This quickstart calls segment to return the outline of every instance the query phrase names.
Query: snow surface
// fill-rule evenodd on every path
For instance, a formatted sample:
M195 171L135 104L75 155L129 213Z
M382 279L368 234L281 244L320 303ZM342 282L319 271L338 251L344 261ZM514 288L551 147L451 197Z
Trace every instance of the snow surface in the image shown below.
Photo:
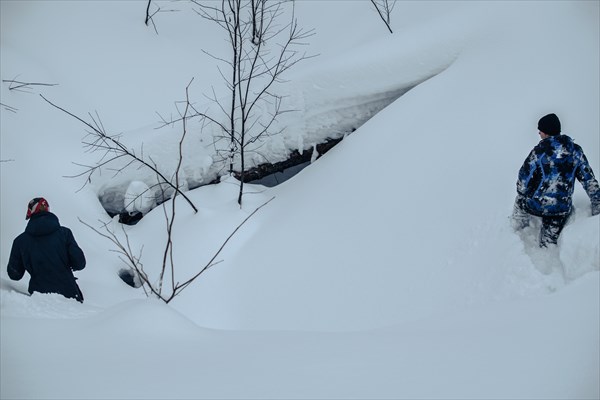
M271 148L274 156L300 143L309 149L321 128L364 117L365 98L376 102L405 84L433 76L388 105L327 154L284 184L271 188L247 184L242 210L236 204L237 184L233 178L186 193L199 208L197 215L179 198L174 235L176 279L182 281L203 267L225 239L253 210L274 196L231 240L216 264L168 305L124 284L116 275L123 266L109 243L77 220L96 226L110 221L98 199L106 185L124 185L122 194L144 190L144 171L133 169L116 176L108 170L80 190L84 179L63 178L82 171L75 163L93 163L97 157L82 150L83 126L41 100L39 93L78 115L98 112L105 127L133 146L140 146L168 171L179 135L154 130L158 113L169 115L193 76L192 96L203 102L202 93L222 90L214 61L200 51L225 52L221 32L192 13L184 3L160 2L162 9L181 8L180 12L157 14L158 35L142 23L146 2L0 1L1 78L59 84L51 87L33 86L28 92L9 90L10 83L1 83L1 103L18 109L1 108L0 398L11 398L600 398L600 216L591 217L588 199L579 185L575 193L576 216L564 230L555 254L536 249L536 226L516 235L509 223L518 168L537 140L536 122L544 113L557 112L567 133L583 147L594 171L600 172L600 22L599 2L398 2L392 22L395 34L389 34L367 1L299 1L295 10L300 23L316 30L309 49L320 56L297 65L285 88L303 108L295 123ZM42 194L64 225L72 229L89 262L77 275L86 299L84 305L55 295L24 295L28 281L10 282L5 269L13 239L24 229L26 202ZM156 277L166 239L164 214L160 207L149 212L135 227L125 227L134 249L141 249L144 269ZM210 167L212 153L200 144L189 141L186 173L199 181Z

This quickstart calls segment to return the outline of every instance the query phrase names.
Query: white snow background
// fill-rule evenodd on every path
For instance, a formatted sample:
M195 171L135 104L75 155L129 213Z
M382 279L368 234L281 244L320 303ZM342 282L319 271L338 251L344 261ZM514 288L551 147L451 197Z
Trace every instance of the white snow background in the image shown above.
M237 182L232 178L187 192L200 210L196 215L179 197L174 236L175 263L180 280L202 267L236 226L258 206L276 196L240 229L211 268L168 305L124 284L116 274L123 265L109 243L79 222L110 221L97 197L105 184L136 181L144 171L129 170L114 178L110 170L79 191L83 179L65 178L98 158L82 150L83 125L43 101L38 93L82 117L97 111L106 129L133 146L143 144L160 166L174 163L169 147L179 139L176 126L170 134L154 130L159 114L171 114L192 77L191 96L198 101L223 85L214 61L201 51L226 52L224 33L177 2L159 2L161 8L182 10L155 16L159 34L143 24L146 1L1 1L1 79L58 84L52 87L34 86L24 92L1 85L1 103L18 110L1 109L1 244L0 395L1 399L172 398L481 398L594 399L600 398L600 217L590 215L589 201L578 183L574 201L578 213L561 235L557 255L536 250L534 227L518 236L509 225L518 168L538 139L536 124L541 115L555 111L561 119L564 131L583 147L595 173L600 174L599 1L398 2L392 18L392 36L366 1L298 1L295 9L300 25L317 30L307 51L320 55L295 66L284 87L303 107L273 149L274 154L301 142L307 149L319 137L311 126L332 126L365 117L364 100L435 75L390 104L325 155L291 179L273 189L247 184L242 210L236 203ZM13 238L24 230L26 203L35 196L44 196L62 223L72 229L89 262L76 276L86 298L83 304L55 295L24 295L28 281L10 282L5 271ZM142 261L147 271L157 271L166 240L164 213L159 206L127 230L134 249L144 248ZM186 160L188 171L205 168L209 150L190 139ZM335 119L343 105L347 113Z

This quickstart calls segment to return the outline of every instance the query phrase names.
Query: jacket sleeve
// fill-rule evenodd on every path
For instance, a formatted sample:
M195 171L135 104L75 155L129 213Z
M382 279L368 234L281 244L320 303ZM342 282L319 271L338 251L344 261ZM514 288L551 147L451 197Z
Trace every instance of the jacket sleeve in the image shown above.
M592 215L600 214L600 186L594 175L585 155L581 152L581 161L579 166L576 172L576 177L581 183L589 198L590 198L591 204Z
M11 280L19 280L23 277L25 272L25 268L20 249L18 238L13 241L13 243L7 268L7 272Z
M70 229L64 228L66 233L67 239L67 249L69 261L69 266L72 270L76 271L84 269L86 264L86 260L84 254L82 250L78 245Z
M521 196L529 197L532 196L539 182L536 185L535 181L539 181L539 171L537 171L537 156L535 150L532 150L520 169L519 171L517 183L517 193Z

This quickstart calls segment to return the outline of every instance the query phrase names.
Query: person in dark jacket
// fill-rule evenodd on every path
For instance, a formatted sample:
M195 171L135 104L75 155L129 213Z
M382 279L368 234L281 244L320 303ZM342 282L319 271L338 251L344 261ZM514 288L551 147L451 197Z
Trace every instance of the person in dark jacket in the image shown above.
M530 153L519 171L517 185L517 195L514 208L513 217L514 227L518 230L525 228L529 225L531 215L541 217L542 223L539 241L540 247L548 247L548 245L556 245L560 234L572 212L572 197L576 178L581 183L591 201L591 209L592 215L600 214L600 187L581 147L575 143L569 136L561 134L561 122L555 114L549 114L539 119L538 128L541 140Z
M8 275L13 280L20 280L27 270L30 276L29 286L28 290L30 294L34 292L47 293L56 293L83 303L83 295L77 284L72 271L82 270L86 264L84 253L78 245L70 229L60 226L58 218L50 212L48 202L43 198L39 197L29 201L26 219L29 220L25 232L21 234L14 240L11 251L7 268Z

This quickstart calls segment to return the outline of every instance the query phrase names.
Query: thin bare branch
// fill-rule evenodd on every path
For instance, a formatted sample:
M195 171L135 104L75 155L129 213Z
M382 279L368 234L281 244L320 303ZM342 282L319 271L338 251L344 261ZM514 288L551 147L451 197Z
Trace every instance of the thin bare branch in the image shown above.
M245 223L261 209L271 202L276 197L272 197L264 203L258 207L241 222L232 232L225 240L220 247L206 264L201 268L199 272L186 281L176 286L176 291L175 295L180 292L201 275L207 270L217 263L214 262L227 244Z
M7 105L3 103L0 103L0 106L6 110L10 112L16 113L18 110L17 108Z
M92 135L96 135L101 142L107 144L98 147L102 149L109 149L119 155L119 156L128 157L132 159L128 165L135 162L139 163L150 169L159 176L162 181L173 188L175 192L182 196L195 212L199 211L190 199L181 191L179 187L174 184L169 180L153 165L148 162L144 159L136 156L135 151L129 150L125 145L120 142L116 136L110 136L106 133L102 124L98 116L95 119L90 113L90 118L92 119L92 123L86 121L72 113L61 107L56 105L40 94L41 97L49 104L79 121L92 130ZM92 173L98 168L94 167L94 169L88 172ZM123 170L123 168L117 169L117 173ZM90 146L94 147L93 142ZM101 164L104 165L108 163L106 162Z
M391 17L391 13L395 5L395 0L393 0L391 7L389 4L389 0L381 0L382 4L383 12L380 8L379 4L375 0L371 0L371 2L375 8L383 22L384 22L389 32L393 34L390 24Z
M37 82L26 82L14 80L2 80L3 83L10 83L9 88L9 90L16 90L24 88L29 88L32 86L57 86L58 84L41 83Z

